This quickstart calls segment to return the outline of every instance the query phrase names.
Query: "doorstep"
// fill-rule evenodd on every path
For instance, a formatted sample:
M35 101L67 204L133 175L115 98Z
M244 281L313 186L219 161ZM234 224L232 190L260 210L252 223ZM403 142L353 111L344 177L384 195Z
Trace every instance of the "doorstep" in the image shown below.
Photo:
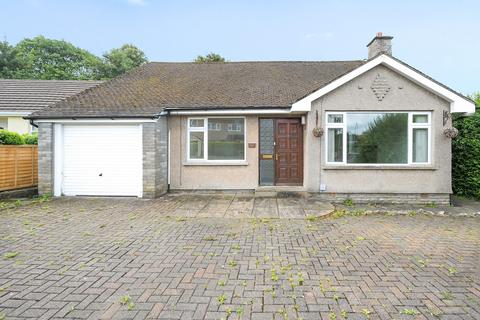
M265 197L270 198L279 197L283 198L290 197L307 197L308 193L303 186L259 186L254 189L255 197Z

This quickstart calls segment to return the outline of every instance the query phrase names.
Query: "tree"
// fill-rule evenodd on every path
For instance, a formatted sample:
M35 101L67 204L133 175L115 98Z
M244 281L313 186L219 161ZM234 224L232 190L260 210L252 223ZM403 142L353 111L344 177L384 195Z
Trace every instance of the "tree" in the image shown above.
M77 47L70 43L62 40L58 40L48 39L42 36L38 36L32 39L25 39L19 42L15 48L17 58L22 68L16 68L12 74L12 78L29 79L40 79L47 80L51 79L64 80L68 79L79 80L97 79L100 77L99 73L99 69L101 62L99 58L85 50Z
M452 140L452 181L454 193L458 195L480 199L480 107L480 91L469 97L476 102L477 106L475 114L471 116L465 116L461 115L453 118L453 125L459 132L457 137Z
M15 70L19 67L20 63L16 56L16 52L15 47L11 46L7 41L2 41L0 44L0 78L10 78Z
M102 77L108 78L112 78L122 74L147 62L148 61L143 51L131 44L126 44L119 48L113 49L107 53L104 54L103 64L101 69Z
M212 53L207 54L206 56L198 55L196 59L193 61L196 63L207 63L224 62L226 61L225 58L224 58L220 55L212 52Z

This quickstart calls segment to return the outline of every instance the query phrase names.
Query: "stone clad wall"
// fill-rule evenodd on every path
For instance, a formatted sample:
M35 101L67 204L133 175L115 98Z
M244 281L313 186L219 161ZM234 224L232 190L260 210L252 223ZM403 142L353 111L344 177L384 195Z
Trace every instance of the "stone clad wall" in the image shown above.
M53 123L39 123L38 126L38 191L39 195L52 194L53 192L53 145L54 141L53 128Z
M142 127L143 143L143 198L154 198L160 196L168 191L168 135L167 119L163 117L154 123L144 123Z

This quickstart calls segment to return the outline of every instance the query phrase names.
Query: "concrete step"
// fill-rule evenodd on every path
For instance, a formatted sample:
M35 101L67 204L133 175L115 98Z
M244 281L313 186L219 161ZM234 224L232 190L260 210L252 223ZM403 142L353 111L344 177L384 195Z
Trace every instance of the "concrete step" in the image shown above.
M260 198L264 197L273 198L277 197L278 198L293 198L308 197L309 193L304 190L303 186L260 186L255 189L255 197Z

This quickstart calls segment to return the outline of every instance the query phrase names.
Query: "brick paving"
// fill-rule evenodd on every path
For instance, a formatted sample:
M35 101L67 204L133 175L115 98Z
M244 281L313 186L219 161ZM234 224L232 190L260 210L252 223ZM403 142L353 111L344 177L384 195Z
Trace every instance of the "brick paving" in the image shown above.
M476 217L444 217L420 215L337 215L324 219L275 219L262 217L261 209L256 217L254 205L249 212L254 217L242 218L242 205L228 205L216 196L208 200L185 195L151 200L125 199L61 199L0 211L0 319L49 318L90 319L382 319L480 319L480 219ZM259 200L278 208L280 202L263 199Z

